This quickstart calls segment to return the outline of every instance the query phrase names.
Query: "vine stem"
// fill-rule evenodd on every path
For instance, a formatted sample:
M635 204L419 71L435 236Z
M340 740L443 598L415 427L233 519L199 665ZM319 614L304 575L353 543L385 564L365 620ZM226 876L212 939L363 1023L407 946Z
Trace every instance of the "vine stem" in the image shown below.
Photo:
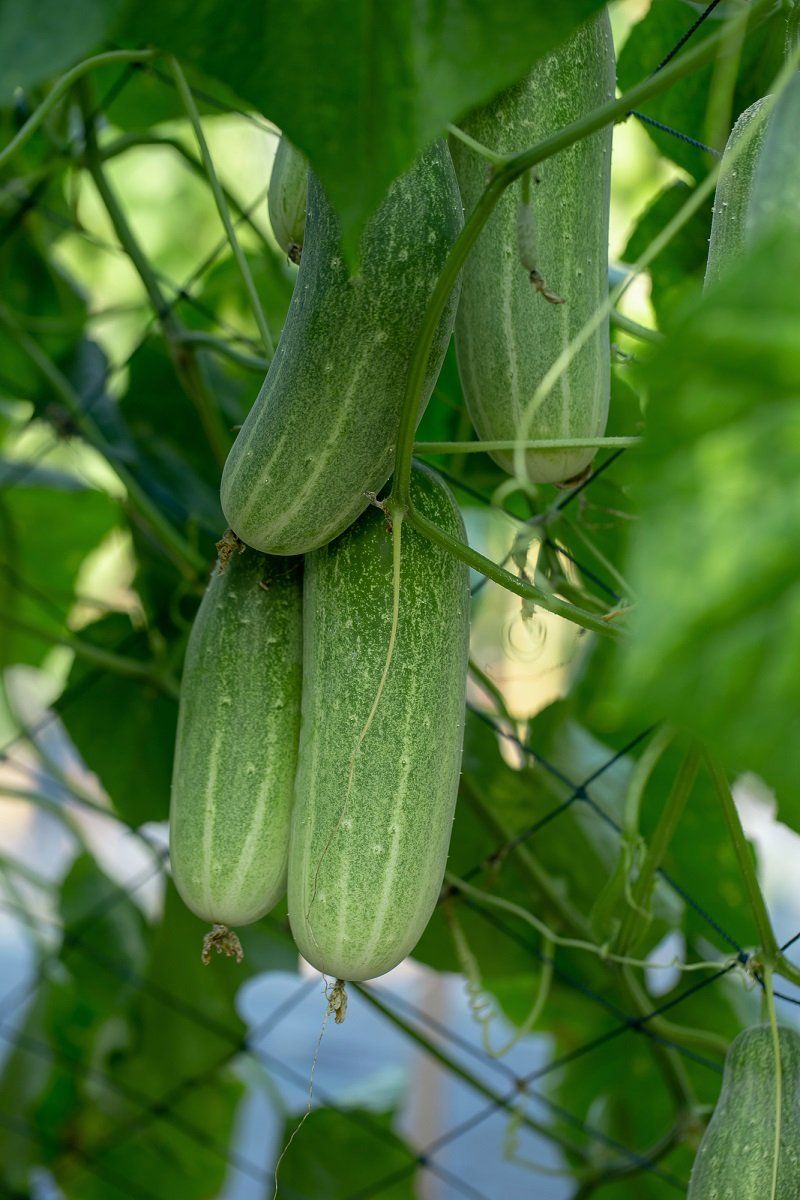
M82 61L58 79L49 93L19 130L12 140L0 152L0 170L2 170L17 151L27 142L70 89L92 71L98 68L117 63L140 63L149 61L156 57L156 52L152 50L115 50L102 53Z
M172 362L182 386L196 409L210 447L219 465L224 465L231 442L230 434L210 393L193 349L185 340L183 327L166 300L154 271L131 227L104 170L103 157L97 141L97 133L85 81L81 86L80 99L84 125L86 167L107 213L119 242L141 280L166 340Z
M530 601L543 609L568 620L590 631L613 637L621 636L618 630L607 621L533 585L515 575L440 528L411 506L410 499L405 503L405 520L430 540L489 578L522 598Z
M781 956L768 911L758 879L750 845L746 838L727 778L717 758L710 751L704 750L704 761L712 782L713 788L721 807L760 940L761 948L771 963L775 964Z
M771 968L767 968L765 972L764 985L764 993L770 1028L775 1062L775 1126L773 1148L773 1157L770 1182L770 1200L777 1200L781 1137L783 1088L781 1055L780 1050L780 1036L776 1012Z
M619 98L608 102L531 147L506 158L498 165L451 249L429 300L407 377L395 451L392 497L405 509L409 523L430 538L433 525L418 516L411 501L410 478L418 405L431 348L439 320L466 258L506 188L527 170L609 124L625 119L631 111L709 62L730 36L727 29L710 37L672 61L664 69L640 83ZM491 574L495 567L491 561L471 550L471 561L462 552L461 557L476 569L517 594L521 581L507 571ZM772 6L772 0L755 0L746 13L736 19L746 21L764 17ZM608 627L592 617L593 627L578 618L579 611L561 601L562 615L596 631L608 632ZM525 598L541 603L541 596L535 588L523 594ZM440 539L439 543L454 554L459 543L446 544Z
M52 387L63 403L85 440L103 456L125 488L130 506L141 516L165 551L187 579L194 580L207 568L206 561L165 518L130 471L112 451L100 429L84 407L82 400L66 377L0 302L0 323L13 333L16 344Z
M640 340L654 344L661 344L665 339L665 335L658 330L641 324L623 313L617 308L613 308L611 314L611 323L619 329Z
M642 439L636 436L612 436L608 437L564 439L540 439L521 442L514 439L479 441L472 440L468 441L415 442L413 448L414 454L457 454L513 450L519 447L523 449L562 450L581 448L626 448L639 444Z
M640 870L631 888L632 905L622 923L617 941L617 949L622 956L634 945L641 923L641 911L650 894L657 871L669 846L684 810L694 783L700 763L700 751L691 748L685 756L653 835Z
M195 135L205 171L219 215L248 295L253 313L265 351L270 358L274 355L274 345L249 265L239 243L207 142L193 94L177 59L170 56L169 65L180 97Z

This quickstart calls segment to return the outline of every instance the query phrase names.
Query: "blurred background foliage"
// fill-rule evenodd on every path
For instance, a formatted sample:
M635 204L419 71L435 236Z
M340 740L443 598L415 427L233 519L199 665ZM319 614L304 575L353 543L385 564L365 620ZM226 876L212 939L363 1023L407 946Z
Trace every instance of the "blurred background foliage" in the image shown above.
M201 924L181 906L167 878L165 844L177 690L186 637L224 526L217 495L221 459L262 382L268 358L165 59L142 64L106 63L66 96L0 172L0 650L3 679L0 748L0 1190L11 1197L251 1199L271 1195L274 1160L307 1104L309 1073L325 1004L316 979L298 964L282 910L244 932L246 963L200 967ZM503 473L483 454L438 460L464 508L472 542L499 562L528 528L516 564L610 612L626 592L626 561L645 600L642 635L627 668L628 707L617 701L610 649L541 614L525 618L511 595L474 578L473 661L462 785L449 868L507 903L601 944L619 915L626 854L641 852L620 834L626 796L652 720L688 711L733 771L756 768L778 792L780 818L797 828L785 721L798 685L757 671L765 643L779 657L792 619L797 490L789 409L799 353L786 344L771 375L760 338L792 313L800 270L794 243L776 241L705 307L700 302L710 216L704 204L625 297L625 315L675 338L653 358L617 324L610 435L640 432L646 400L665 415L644 453L603 454L586 489L497 500ZM636 976L577 950L558 951L551 991L535 1031L502 1060L486 1055L460 973L495 1006L494 1045L525 1020L548 955L521 914L462 895L441 904L411 963L377 985L354 990L347 1026L325 1033L313 1110L283 1161L280 1194L289 1197L524 1196L649 1200L683 1192L699 1130L684 1101L714 1102L726 1040L758 1012L758 997L726 963L757 940L744 887L709 780L700 774L652 895L652 917L637 953L720 961L720 980L652 969ZM527 68L530 44L545 50L597 4L456 6L462 16L413 55L410 5L398 5L371 47L380 112L362 87L365 4L311 22L312 4L293 5L291 30L275 4L163 6L159 12L96 0L44 0L34 9L0 1L0 146L10 143L59 73L87 53L152 42L181 56L273 340L278 338L295 280L268 227L266 195L278 121L309 154L343 213L350 246L384 186L427 138ZM714 154L633 118L615 129L611 264L636 261L706 175ZM732 87L713 64L650 103L647 115L718 151L736 114L769 88L784 46L778 13L747 38ZM623 88L649 75L704 8L683 0L619 0L611 6ZM795 835L770 819L771 799L754 780L738 792L760 850L777 926L789 937L800 917L786 890ZM688 449L698 421L723 421L703 400L719 386L735 395L738 423L726 470L755 483L720 510L718 486ZM470 437L451 351L419 433L422 440ZM679 743L663 754L646 790L640 834L652 834L682 761ZM719 597L749 573L753 505L769 548L765 570L719 624ZM763 386L779 401L766 425L753 408ZM731 554L725 574L705 548L722 535ZM742 335L736 356L719 334L720 317ZM725 2L708 15L701 38L737 7ZM741 698L756 677L758 721ZM749 323L755 294L764 321Z

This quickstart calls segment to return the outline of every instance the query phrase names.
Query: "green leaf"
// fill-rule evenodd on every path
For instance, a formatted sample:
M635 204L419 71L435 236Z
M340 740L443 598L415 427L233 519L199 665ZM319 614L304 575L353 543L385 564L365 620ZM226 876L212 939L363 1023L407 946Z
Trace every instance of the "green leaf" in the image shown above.
M647 440L636 457L642 520L633 530L627 566L638 601L632 617L632 640L619 653L618 684L622 702L641 719L664 716L713 745L731 770L753 769L777 789L781 819L800 828L796 783L800 762L800 746L791 724L800 704L800 676L795 668L800 646L800 603L796 551L800 538L800 489L796 467L800 450L800 351L796 321L800 298L800 249L793 234L785 230L756 246L723 282L687 310L669 340L643 372L650 394Z
M105 493L91 490L72 477L19 462L4 461L0 465L0 534L0 665L22 662L39 665L52 647L52 638L65 635L68 615L74 603L77 572L87 555L98 546L119 520L118 506ZM29 627L42 630L44 637L29 631ZM63 520L68 505L69 521Z
M280 1194L290 1200L313 1196L315 1200L343 1200L355 1194L368 1193L372 1185L397 1173L400 1177L379 1190L389 1200L409 1200L417 1194L414 1185L416 1155L393 1130L393 1113L382 1114L356 1109L345 1112L334 1109L320 1108L311 1113L296 1136L280 1167ZM299 1116L287 1121L283 1144L298 1126Z
M766 94L782 62L785 33L784 13L776 8L775 15L759 27L747 32L727 127L718 133L708 126L707 113L713 80L714 64L695 72L645 104L643 112L680 133L704 143L711 137L717 142L715 149L722 150L727 133L738 115L758 98ZM618 80L620 89L626 90L654 71L695 22L699 14L698 6L689 0L660 0L650 5L644 18L634 27L619 57ZM644 127L660 151L696 179L705 175L712 164L711 156L682 140L650 125ZM730 16L730 7L721 4L694 35L696 41L718 31L722 20Z
M0 104L10 104L15 87L27 88L48 78L89 53L108 33L121 7L122 0L38 0L35 5L20 4L13 0L0 0Z
M157 8L132 3L121 31L127 41L153 43L231 86L242 99L276 122L309 158L342 219L347 250L354 255L361 228L382 199L391 181L409 167L416 156L453 121L524 75L536 59L562 40L578 23L600 7L598 0L564 0L560 5L520 4L513 0L451 0L446 10L435 4L423 8L409 0L388 4L359 0L344 6L332 0L303 0L290 6L276 0L244 0L236 5L221 6L214 0L175 0Z
M649 269L652 286L651 298L660 326L664 325L676 308L701 289L705 272L710 224L710 213L706 207L694 215L656 258ZM663 190L641 215L622 254L623 261L632 264L637 260L690 198L691 190L684 182L676 182Z
M90 768L97 773L118 812L125 820L137 825L146 821L163 819L167 817L177 712L176 702L150 683L100 669L77 659L69 676L68 686L76 689L70 701L63 707L62 718L71 737ZM98 645L144 660L153 656L145 636L133 633L127 616L114 614L94 623L83 631L81 636Z

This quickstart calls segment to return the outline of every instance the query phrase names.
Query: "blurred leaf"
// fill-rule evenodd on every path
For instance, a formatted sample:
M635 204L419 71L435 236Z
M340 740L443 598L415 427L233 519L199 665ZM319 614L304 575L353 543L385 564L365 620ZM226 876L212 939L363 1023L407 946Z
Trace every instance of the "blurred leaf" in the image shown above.
M690 0L659 0L651 4L642 20L634 27L621 52L618 64L618 82L623 92L652 73L696 21L701 9ZM748 31L738 74L730 122L731 127L737 116L754 101L768 92L770 85L782 63L785 36L784 13L776 6L775 15L759 27ZM647 103L642 110L645 114L689 137L705 143L709 135L706 123L707 108L714 69L713 64L690 75ZM644 128L662 153L698 180L705 175L712 164L711 156L677 137L646 124ZM719 30L721 22L731 15L731 8L724 4L711 13L705 23L694 35L695 41Z
M392 1129L394 1115L376 1113L355 1109L344 1112L333 1109L322 1108L312 1111L295 1138L280 1167L280 1194L291 1200L313 1196L315 1200L343 1200L357 1193L371 1194L374 1185L395 1175L400 1176L379 1189L388 1200L409 1200L417 1194L414 1185L416 1155ZM299 1117L292 1117L287 1123L283 1144L297 1127Z
M695 214L672 240L667 248L658 255L649 269L652 286L651 296L659 326L663 326L679 304L699 292L702 287L707 255L711 213L705 208ZM658 236L691 196L691 191L685 183L679 181L665 188L646 209L639 219L622 254L623 262L634 263Z
M214 0L175 0L158 8L131 5L121 31L127 41L153 43L229 85L247 102L276 122L309 158L341 216L347 249L354 254L362 225L381 200L391 181L408 168L417 154L465 112L523 76L537 58L563 39L578 23L600 7L598 0L566 0L558 6L520 5L513 0L453 0L445 13L434 6L424 14L409 0L386 7L367 0L344 7L331 1L307 0L292 6L255 0L221 8Z
M87 555L98 546L119 520L118 506L107 494L89 489L74 477L36 467L30 463L5 460L0 465L0 554L0 665L18 662L40 664L53 645L47 634L54 638L65 634L68 616L74 602L77 572ZM44 638L25 631L26 623L44 632Z
M791 722L800 705L800 681L794 662L800 650L800 600L795 549L800 539L800 495L796 465L800 448L800 351L795 320L800 302L800 252L795 237L787 230L758 245L724 281L688 308L666 345L644 372L651 396L647 439L636 457L643 519L633 532L627 566L638 601L632 620L632 641L619 651L619 695L628 712L667 718L712 743L731 770L754 769L777 789L781 819L799 829L800 815L795 800L800 751Z
M177 711L177 703L151 683L122 675L76 660L69 677L68 687L76 689L68 704L63 707L62 720L89 768L96 772L119 814L127 821L137 825L149 820L159 820L167 817ZM127 616L112 614L83 629L81 636L96 645L119 651L132 658L152 659L152 651L144 635L134 634Z
M38 0L35 5L20 4L13 0L0 0L0 105L10 104L15 88L32 86L59 72L87 54L107 35L122 7L122 0Z

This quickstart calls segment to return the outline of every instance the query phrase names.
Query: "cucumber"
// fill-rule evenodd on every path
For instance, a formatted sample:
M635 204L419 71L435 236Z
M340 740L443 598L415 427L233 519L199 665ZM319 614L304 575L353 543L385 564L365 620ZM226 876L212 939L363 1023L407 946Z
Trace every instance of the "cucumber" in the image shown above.
M545 373L607 296L608 234L612 130L610 126L536 166L530 188L528 231L535 225L537 263L521 262L517 249L519 204L524 198L519 183L507 189L481 233L464 267L455 336L459 370L466 406L480 440L597 437L604 433L607 416L610 382L608 321L604 321L579 353L531 420L523 424L523 415ZM539 61L526 79L460 123L464 132L501 154L522 150L614 97L615 59L608 13L604 10L555 51ZM531 451L526 454L528 477L534 482L562 482L583 472L596 452L592 448L569 451ZM472 210L487 181L486 163L462 142L452 139L451 150L466 211ZM503 469L513 470L513 452L493 452L492 456Z
M797 149L800 124L800 73L795 73L778 98L766 124L756 166L753 174L752 191L747 211L747 236L751 241L777 222L792 222L796 228L800 225L800 156Z
M687 1200L796 1200L800 1193L800 1034L786 1026L779 1029L782 1083L781 1126L777 1187L773 1197L771 1186L774 1160L776 1107L775 1084L776 1063L770 1026L760 1025L746 1030L735 1039L728 1052L720 1096L695 1158Z
M722 161L715 194L705 280L706 287L714 283L728 269L737 263L745 247L748 210L755 169L758 162L764 134L765 124L762 110L766 100L760 99L741 114L729 135ZM740 146L745 135L749 137L731 165L731 159Z
M308 163L304 156L285 136L281 136L275 155L268 191L268 208L270 223L277 242L292 262L299 263L303 246L306 216L306 205L308 174Z
M307 222L303 254L287 321L264 385L235 442L223 471L221 505L233 530L245 543L272 554L301 554L325 544L348 527L368 505L367 493L378 491L388 479L407 372L428 301L447 254L462 225L463 211L447 144L438 142L419 158L411 170L393 183L384 202L367 227L362 241L360 274L351 279L343 258L338 221L313 171L309 173ZM437 377L452 329L457 298L455 292L440 320L430 356L420 410L424 408Z
M242 925L255 921L275 904L285 889L291 802L299 736L302 657L301 567L299 562L267 558L251 550L233 554L224 569L216 568L201 603L189 639L183 676L171 795L170 844L173 879L185 903L198 916L216 926Z
M341 538L308 556L305 572L303 710L289 861L289 919L297 946L310 964L342 981L377 977L397 965L416 945L436 903L445 869L458 783L463 733L469 626L468 568L406 525L402 529L399 616L395 647L373 719L369 720L385 667L393 613L393 547L383 514L372 508ZM414 470L411 495L420 512L455 536L465 538L460 514L449 492L429 471Z

